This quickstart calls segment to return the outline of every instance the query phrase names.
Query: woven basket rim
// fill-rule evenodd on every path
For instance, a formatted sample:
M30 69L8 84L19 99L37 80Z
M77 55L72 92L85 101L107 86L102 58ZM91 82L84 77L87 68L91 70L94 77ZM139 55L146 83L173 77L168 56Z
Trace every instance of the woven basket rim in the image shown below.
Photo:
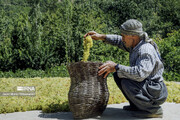
M80 63L104 63L100 61L80 61L76 62L68 63L67 65Z

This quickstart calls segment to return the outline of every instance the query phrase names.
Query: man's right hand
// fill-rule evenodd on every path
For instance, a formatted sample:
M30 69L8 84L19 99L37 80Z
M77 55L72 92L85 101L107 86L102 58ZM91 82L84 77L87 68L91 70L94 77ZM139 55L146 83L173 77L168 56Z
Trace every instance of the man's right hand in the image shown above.
M106 39L106 35L104 34L100 34L94 31L91 31L87 33L84 35L84 38L89 35L90 35L93 40L105 40Z

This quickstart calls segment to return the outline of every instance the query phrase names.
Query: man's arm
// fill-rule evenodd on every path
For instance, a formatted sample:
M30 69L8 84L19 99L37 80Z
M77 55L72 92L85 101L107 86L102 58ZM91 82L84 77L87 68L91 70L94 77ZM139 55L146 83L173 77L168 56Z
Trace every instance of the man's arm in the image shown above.
M91 31L87 33L83 36L85 37L89 35L91 36L93 40L101 40L105 43L111 44L112 45L117 46L121 49L127 51L129 51L125 46L123 42L122 41L122 36L118 35L110 35L100 34L94 31Z
M118 35L106 35L106 40L105 38L104 42L118 47L121 49L129 52L130 50L126 48L122 40L122 36Z
M118 65L119 70L118 68L117 73L117 74L119 78L126 78L134 80L140 82L147 78L152 72L154 68L155 64L155 60L153 55L150 53L145 53L141 54L137 59L136 64L135 66L130 66Z
M93 40L100 40L104 41L106 39L106 35L104 34L100 34L94 31L91 31L87 33L84 35L84 38L88 36L89 34Z

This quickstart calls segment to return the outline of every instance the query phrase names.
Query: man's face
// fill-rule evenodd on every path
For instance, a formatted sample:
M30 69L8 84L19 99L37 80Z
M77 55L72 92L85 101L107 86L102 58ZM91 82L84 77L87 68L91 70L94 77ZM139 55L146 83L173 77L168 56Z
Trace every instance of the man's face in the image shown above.
M135 47L136 44L137 46L137 40L139 40L139 36L135 35L129 35L121 34L122 38L122 40L124 44L127 48L134 47Z

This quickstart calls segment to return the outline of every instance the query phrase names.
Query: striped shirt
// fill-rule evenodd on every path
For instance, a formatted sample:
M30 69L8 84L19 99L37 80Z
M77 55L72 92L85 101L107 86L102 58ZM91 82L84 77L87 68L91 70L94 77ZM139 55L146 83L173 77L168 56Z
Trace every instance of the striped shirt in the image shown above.
M162 76L164 69L163 63L161 61L156 51L153 46L149 43L148 43L143 40L142 40L133 48L126 48L123 42L122 41L122 36L118 35L106 35L106 38L105 43L111 44L112 45L117 46L121 49L131 53L129 54L130 66L119 65L118 67L117 74L119 78L126 78L140 82L146 79L156 81L163 81L163 77Z

